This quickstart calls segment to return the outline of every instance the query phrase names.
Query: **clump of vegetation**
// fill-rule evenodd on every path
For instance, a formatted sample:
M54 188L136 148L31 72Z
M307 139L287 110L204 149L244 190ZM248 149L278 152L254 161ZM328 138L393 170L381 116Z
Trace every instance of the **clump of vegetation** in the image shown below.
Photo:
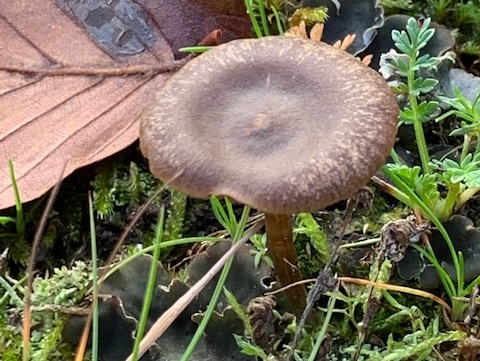
M297 244L301 244L300 265L304 274L313 275L320 273L316 284L325 287L314 301L313 321L303 326L291 315L284 314L271 294L264 299L261 325L220 283L216 287L211 304L182 360L187 359L201 338L222 292L245 326L246 333L235 337L240 352L265 360L293 357L295 361L314 360L320 354L332 360L432 360L440 345L449 343L455 347L456 343L476 335L476 306L474 301L480 280L480 275L465 283L466 258L442 224L469 204L480 189L480 148L478 139L480 127L480 93L474 100L467 100L457 88L453 98L434 95L438 82L428 71L440 65L443 59L419 53L433 35L430 18L420 23L411 18L404 31L393 31L393 39L400 54L389 61L397 80L394 89L402 104L401 127L411 127L416 140L418 162L406 162L398 153L392 151L392 161L382 170L394 182L386 188L417 216L416 221L409 222L405 238L398 232L389 240L385 227L393 225L373 210L362 235L369 243L380 242L380 246L365 253L359 263L369 273L365 279L348 279L342 275L330 275L322 269L333 256L326 232L315 214L301 214L296 218L295 229ZM93 277L89 263L77 262L70 268L62 267L35 277L32 296L33 316L30 358L37 360L55 360L73 359L74 350L62 341L62 331L69 314L85 311L76 307L90 300L89 288ZM119 213L128 208L136 210L155 190L159 184L141 163L131 162L127 165L120 162L103 166L92 183L97 221L125 227L127 217L119 219ZM22 352L21 319L25 303L25 278L14 279L0 265L0 326L0 358L5 361L17 360ZM161 199L168 204L165 226L149 224L141 246L130 250L129 256L133 258L150 251L158 258L159 250L201 240L184 237L186 196L170 189ZM473 50L469 54L480 54L475 51L480 34L471 26L474 18L478 25L480 17L474 1L430 0L426 3L410 0L383 0L383 4L393 8L430 14L437 20L456 25L460 39L470 31ZM415 248L437 271L449 303L420 289L418 284L410 281L408 285L415 288L395 285L395 259L401 257L402 248ZM29 252L25 228L30 219L18 199L15 215L0 217L2 241L6 240L15 261L26 262ZM282 1L255 2L247 0L256 34L260 36L282 32L289 24L283 11L286 4ZM213 210L219 222L236 241L244 235L250 209L245 208L240 218L236 217L233 205L227 200L225 205L213 197ZM452 143L461 142L453 156L435 157L428 143L430 129L446 123L455 129L448 136ZM442 262L425 239L427 227L417 233L426 220L434 225L446 243L454 271L447 273ZM67 227L73 238L81 239L80 222L74 215L64 225L53 211L43 242L47 250L53 248L62 227ZM264 233L251 236L253 261L256 267L263 261L272 266ZM389 217L404 218L407 210L388 199L380 202L379 208L383 210L394 209ZM294 347L291 340L300 333L300 342ZM468 54L466 42L461 42L460 51ZM262 331L268 336L260 338L256 332ZM148 304L146 300L143 314L148 314ZM160 207L161 200L156 200L155 211ZM221 276L223 281L228 271L228 266ZM455 329L446 321L456 321ZM458 353L462 354L462 344L458 343ZM77 204L75 213L84 211ZM24 240L17 244L9 239ZM368 335L378 336L377 342ZM171 270L181 275L183 270ZM361 221L355 230L362 229ZM385 245L391 239L395 244Z
M478 0L471 0L467 1L459 0L382 0L381 4L386 7L389 13L392 12L398 13L399 11L414 16L420 15L431 17L433 21L437 22L453 30L455 35L457 44L456 49L459 53L469 57L476 57L480 56L480 30L478 26L480 22L480 4ZM468 66L473 60L465 59Z
M62 331L66 321L70 315L83 311L79 306L85 299L91 279L91 270L85 262L76 262L72 268L63 267L54 269L51 275L35 278L33 285L32 309L31 360L50 361L70 359L74 359L74 349L62 339ZM4 361L14 361L19 360L22 350L22 316L25 305L24 299L25 295L25 278L17 280L5 275L0 277L0 287L5 291L0 299L0 358Z
M480 30L478 26L480 19L480 4L478 0L462 1L464 0L428 0L424 11L436 21L447 26L448 28L455 29L456 33L458 47L458 51L467 55L480 56Z
M138 206L151 196L158 187L160 183L143 166L131 161L127 167L123 162L110 162L101 165L92 183L93 189L93 193L94 207L99 218L114 221L114 218L119 208L129 206Z

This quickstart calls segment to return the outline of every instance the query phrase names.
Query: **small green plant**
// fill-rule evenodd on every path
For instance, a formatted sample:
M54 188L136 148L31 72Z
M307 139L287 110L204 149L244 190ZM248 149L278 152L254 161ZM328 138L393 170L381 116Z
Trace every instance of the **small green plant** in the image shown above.
M137 206L144 202L155 191L159 184L157 180L146 170L137 164L133 162L126 164L119 162L110 162L101 166L92 183L94 189L93 196L94 208L99 219L106 219L111 221L115 219L115 212L119 207L123 207L131 205Z
M89 266L83 262L76 262L70 270L66 267L53 269L53 275L36 278L33 285L32 303L33 311L31 343L31 360L49 361L73 359L73 349L63 341L61 333L69 312L85 298L91 278ZM21 313L24 307L25 280L15 280L7 276L1 276L0 281L0 288L6 291L0 302L0 359L6 361L19 360L22 353L22 345L21 328L12 316Z
M464 138L460 160L463 161L471 150L472 141L476 141L476 146L474 152L475 155L480 152L480 142L478 141L480 137L480 92L472 102L466 99L459 89L455 86L454 91L455 98L451 98L440 96L439 99L444 103L450 106L452 109L436 119L437 122L443 121L453 115L460 119L461 119L460 128L456 129L450 133L450 136L463 136Z
M413 125L423 172L428 175L432 173L431 167L429 163L430 159L423 129L423 123L429 121L439 104L435 101L419 101L420 95L428 93L434 89L438 82L435 78L424 78L418 74L421 69L436 67L440 61L438 57L432 57L427 54L419 56L420 50L425 47L434 34L435 30L430 27L430 19L426 19L420 27L414 18L410 18L407 23L405 31L392 30L392 37L396 48L406 56L399 56L391 60L390 64L401 79L396 87L396 92L403 94L407 97L408 105L403 108L400 113L400 121L402 124Z
M168 188L170 195L170 199L163 235L163 240L166 241L177 239L180 239L184 230L184 225L185 215L187 203L187 196L183 193L172 188Z
M432 17L436 20L440 22L442 22L446 21L451 14L452 10L452 0L427 0L429 6L431 7L432 11Z
M411 333L406 335L400 340L394 338L391 333L388 338L386 347L381 349L368 345L364 345L360 351L360 355L359 360L381 361L414 360L435 360L436 358L432 357L432 351L434 347L444 342L464 340L465 334L461 331L453 331L441 332L439 328L439 319L436 317L425 325L425 321L423 317L418 317L418 313L413 305L411 310L403 306L398 312L398 316L403 317L409 314L417 314L417 318L410 318L411 324L413 328ZM347 360L358 351L356 345L351 345L341 349L341 353L347 357L341 360Z
M306 26L312 26L318 23L325 23L328 17L328 8L324 6L312 8L298 8L293 14L289 20L290 27L297 26L299 25L301 21L305 22Z
M295 218L293 233L298 256L298 263L304 277L309 277L316 274L331 258L330 248L325 231L313 216L311 213L300 213Z
M455 36L457 45L456 50L461 54L466 54L480 56L480 30L478 26L480 19L480 2L477 0L471 0L467 1L461 0L413 0L410 8L414 12L410 12L413 16L419 13L426 14L434 19L433 20L445 26L450 29L454 29Z
M268 255L268 250L266 233L262 234L254 234L250 239L251 243L252 241L253 249L249 251L254 255L254 262L256 269L262 260L268 264L272 268L274 268L273 262Z
M246 312L245 307L240 304L232 293L225 288L224 292L230 306L238 317L242 322L244 326L245 330L245 335L243 336L235 334L233 335L238 346L243 354L254 356L264 361L268 361L268 356L264 349L261 346L257 345L252 341L255 337L253 328L251 324L248 316Z
M470 137L464 137L464 154L459 161L447 159L431 161L422 125L434 118L439 102L432 100L423 100L423 95L427 94L437 85L437 80L419 75L420 70L437 66L441 59L427 55L420 56L420 51L434 34L434 29L430 29L430 19L426 19L421 25L415 19L411 18L407 22L406 31L392 31L392 37L396 46L402 53L390 63L400 80L395 90L406 97L407 105L400 111L400 122L406 125L413 125L421 166L407 166L393 153L394 164L389 164L382 169L394 181L398 188L392 194L415 210L421 212L439 229L447 244L455 267L457 278L455 282L448 276L437 260L432 250L428 245L424 248L417 245L411 245L421 252L429 261L433 263L452 302L452 318L458 320L466 306L457 300L457 296L468 295L474 285L479 281L475 280L466 288L464 284L463 271L464 263L462 254L456 250L441 222L449 219L454 212L478 191L480 185L477 179L480 158L475 151L470 153ZM449 115L460 115L462 119L467 119L463 125L469 128L457 132L471 135L474 130L475 108L462 97L449 101L455 109L449 114L439 118L442 119Z
M406 31L401 32L394 30L391 35L396 47L405 55L396 57L390 63L400 80L396 88L397 92L406 96L409 104L400 111L400 123L407 125L413 125L420 159L421 166L407 166L398 160L388 167L407 184L420 198L440 221L446 221L478 191L479 182L475 180L478 175L478 148L470 154L470 147L473 139L477 139L480 117L476 105L478 98L471 104L457 89L453 99L440 96L440 100L454 108L450 111L437 118L438 122L454 114L463 120L461 128L454 131L449 135L453 136L464 135L464 140L460 160L444 159L431 161L423 128L423 124L431 120L439 110L439 102L434 100L421 100L422 96L429 93L439 83L436 79L422 77L419 73L422 69L434 67L440 63L440 58L425 55L419 56L420 50L427 45L434 33L434 29L430 28L430 19L426 19L420 27L412 17L407 24ZM416 207L407 197L403 197L403 201L413 208Z
M380 3L383 7L388 9L386 10L396 10L398 13L398 10L411 10L413 7L412 0L381 0Z
M8 166L9 166L10 178L14 192L15 197L16 213L16 217L6 216L0 216L0 225L4 226L10 224L10 223L15 225L16 233L14 236L25 239L25 222L24 213L19 191L17 185L14 170L13 162L9 159ZM0 234L0 238L4 238L13 236L13 234L4 233Z
M245 0L246 9L251 21L256 38L260 38L264 36L268 36L273 34L271 29L273 28L276 34L283 34L286 26L286 15L284 14L284 10L286 2L285 0L273 0L269 1L257 0ZM267 14L267 9L268 11L271 14Z

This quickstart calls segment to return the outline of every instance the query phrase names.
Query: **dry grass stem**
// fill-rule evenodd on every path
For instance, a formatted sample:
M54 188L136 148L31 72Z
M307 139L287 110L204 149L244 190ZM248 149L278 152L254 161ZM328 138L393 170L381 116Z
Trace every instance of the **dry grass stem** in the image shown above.
M417 289L412 288L403 286L394 285L386 283L382 283L359 278L347 277L337 277L338 280L345 283L353 283L362 285L371 286L381 289L406 293L430 299L434 301L440 305L449 313L451 313L451 307L442 299L434 294ZM265 293L265 295L274 295L284 291L285 289L296 286L300 284L312 283L315 282L315 279L306 279L301 281L293 283L281 288L275 290L270 292Z
M23 356L22 354L23 361L28 361L30 358L30 339L31 333L32 303L31 298L33 290L33 285L35 261L36 259L40 244L49 215L63 179L63 175L66 168L67 163L65 160L61 173L60 171L59 179L49 195L47 203L42 213L38 228L35 233L34 239L32 244L30 257L27 269L27 285L25 295L25 302L23 322Z

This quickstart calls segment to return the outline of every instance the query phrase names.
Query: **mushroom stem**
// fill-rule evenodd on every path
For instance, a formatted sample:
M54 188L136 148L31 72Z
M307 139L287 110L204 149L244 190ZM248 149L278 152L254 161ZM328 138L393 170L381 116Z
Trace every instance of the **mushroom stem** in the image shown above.
M302 280L302 276L297 264L297 256L293 242L292 223L292 219L291 215L285 214L279 214L265 213L265 222L269 254L272 258L279 281L282 287L287 286L295 282ZM305 308L307 294L304 284L286 288L285 293L292 307L295 314L300 315Z

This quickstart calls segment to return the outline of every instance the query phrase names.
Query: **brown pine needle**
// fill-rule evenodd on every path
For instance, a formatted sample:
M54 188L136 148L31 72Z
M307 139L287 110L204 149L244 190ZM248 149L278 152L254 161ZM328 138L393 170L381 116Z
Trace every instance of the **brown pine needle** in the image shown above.
M433 300L440 305L449 313L451 313L451 307L443 300L439 297L435 295L428 292L408 287L395 285L386 283L382 283L359 278L347 277L337 277L338 280L345 283L352 283L369 286L375 287L381 289L406 293L429 299ZM290 284L284 287L278 289L274 291L265 293L265 295L273 295L282 292L287 288L293 287L302 284L315 282L315 279L306 279L301 281Z
M381 283L368 280L349 277L337 277L342 282L349 283L353 283L371 286L382 289L410 294L425 298L430 299L434 301L440 305L449 313L451 313L451 308L444 300L437 296L431 293L413 288L384 283Z

